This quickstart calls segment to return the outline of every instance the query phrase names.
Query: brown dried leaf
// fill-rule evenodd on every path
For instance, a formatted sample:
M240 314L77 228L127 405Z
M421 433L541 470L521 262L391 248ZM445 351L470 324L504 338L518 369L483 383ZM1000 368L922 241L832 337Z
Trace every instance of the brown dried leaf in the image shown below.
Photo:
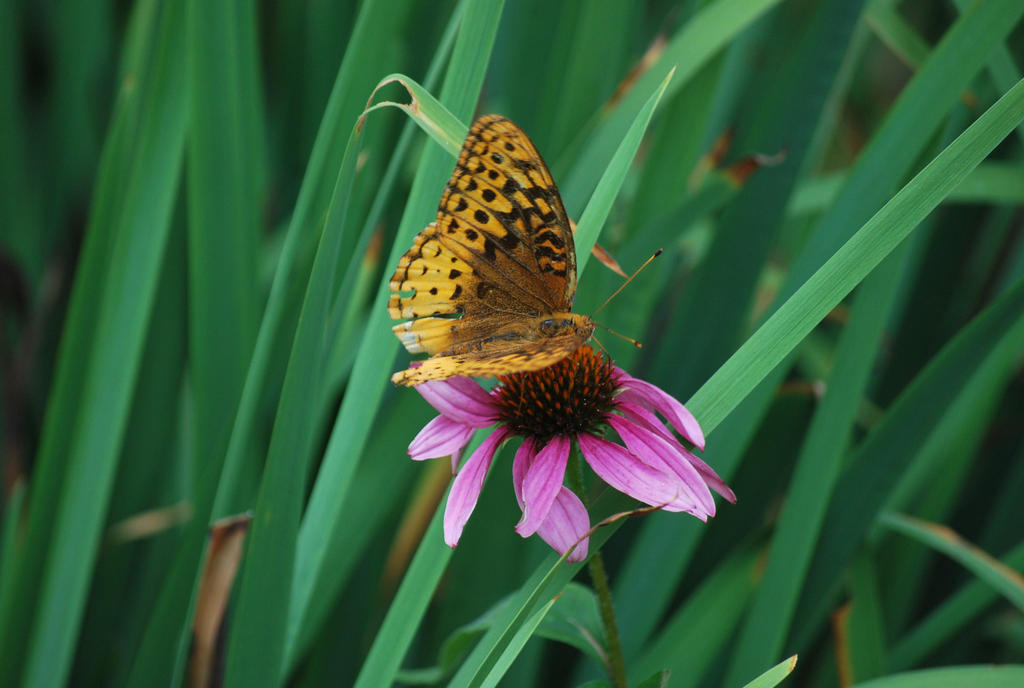
M625 278L629 277L622 269L620 265L614 257L604 248L595 242L591 252L592 256L605 266L617 274Z
M253 516L247 513L221 520L211 526L208 545L197 599L195 617L193 622L192 643L187 670L187 685L191 688L208 688L219 683L218 671L221 666L220 654L225 646L221 635L224 614L243 551L243 543Z

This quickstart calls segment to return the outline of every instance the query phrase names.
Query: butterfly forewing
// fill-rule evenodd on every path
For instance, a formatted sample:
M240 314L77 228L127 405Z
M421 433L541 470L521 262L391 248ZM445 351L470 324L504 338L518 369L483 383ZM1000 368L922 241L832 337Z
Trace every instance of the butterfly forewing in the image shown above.
M440 204L438 224L443 236L473 248L498 270L504 269L526 279L525 286L539 298L544 299L549 309L569 310L576 287L576 267L572 231L555 182L532 142L515 124L501 116L489 115L478 119L469 132L451 181Z
M553 316L569 315L576 287L576 260L571 227L553 179L531 140L514 124L502 116L490 115L479 118L471 127L454 172L440 201L437 220L418 234L411 249L402 258L391 281L390 316L395 319L415 318L393 329L409 352L435 354L435 358L392 378L404 385L456 375L494 375L545 367L567 356L589 337L588 325L550 333L537 325Z

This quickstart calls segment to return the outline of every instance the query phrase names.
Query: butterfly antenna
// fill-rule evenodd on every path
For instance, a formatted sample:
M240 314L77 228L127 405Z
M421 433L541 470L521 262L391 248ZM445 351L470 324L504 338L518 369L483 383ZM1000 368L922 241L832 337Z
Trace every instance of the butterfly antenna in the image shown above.
M638 341L620 333L613 330L602 324L594 322L594 324L601 328L618 337L624 340L633 344L637 348L642 348L642 344ZM604 349L603 345L601 348Z
M649 258L614 292L591 314L591 318L599 312L630 283L633 279L655 259L662 253L662 249L659 249ZM630 341L637 342L617 333L612 333Z
M593 333L591 337L608 359L613 358L606 348L601 343Z

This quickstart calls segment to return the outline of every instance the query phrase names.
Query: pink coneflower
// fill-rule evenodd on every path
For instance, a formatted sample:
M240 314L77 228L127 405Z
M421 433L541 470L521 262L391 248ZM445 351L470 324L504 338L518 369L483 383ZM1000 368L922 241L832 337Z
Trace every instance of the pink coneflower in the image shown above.
M564 554L590 527L589 515L579 497L562 484L573 440L594 472L610 486L648 505L689 513L704 521L716 513L711 489L733 503L736 495L708 465L686 448L656 414L660 413L685 440L703 450L705 438L695 418L680 402L656 386L632 377L590 346L583 346L566 359L544 370L499 377L499 384L489 392L467 377L425 382L415 388L441 414L425 426L411 443L408 451L414 460L452 456L454 473L460 455L475 430L497 425L458 472L448 498L444 520L445 543L454 548L474 508L495 452L508 439L518 434L524 439L513 460L513 486L524 515L515 530L524 537L537 533L556 550ZM576 562L586 558L588 542L584 539L568 558ZM608 429L614 431L623 444L607 440Z

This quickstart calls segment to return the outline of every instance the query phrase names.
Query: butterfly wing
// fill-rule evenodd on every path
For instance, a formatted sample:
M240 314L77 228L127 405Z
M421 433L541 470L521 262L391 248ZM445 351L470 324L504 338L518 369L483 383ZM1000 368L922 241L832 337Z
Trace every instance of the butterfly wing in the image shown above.
M479 118L470 129L452 177L441 200L437 220L417 235L411 249L402 257L390 284L389 313L393 319L414 318L411 322L397 324L393 330L410 352L451 353L485 340L497 325L570 309L576 286L576 263L571 227L552 177L532 142L517 126L503 117L491 115Z
M477 376L488 377L540 370L556 363L572 353L588 338L577 332L568 331L561 335L533 341L500 341L475 352L436 356L424 361L420 365L394 374L391 379L396 384L414 386L430 380L440 380L455 376Z
M551 310L570 310L576 287L576 259L571 225L553 177L533 143L519 127L501 115L485 115L476 120L468 134L452 177L440 204L437 225L440 236L454 248L464 247L522 286Z

